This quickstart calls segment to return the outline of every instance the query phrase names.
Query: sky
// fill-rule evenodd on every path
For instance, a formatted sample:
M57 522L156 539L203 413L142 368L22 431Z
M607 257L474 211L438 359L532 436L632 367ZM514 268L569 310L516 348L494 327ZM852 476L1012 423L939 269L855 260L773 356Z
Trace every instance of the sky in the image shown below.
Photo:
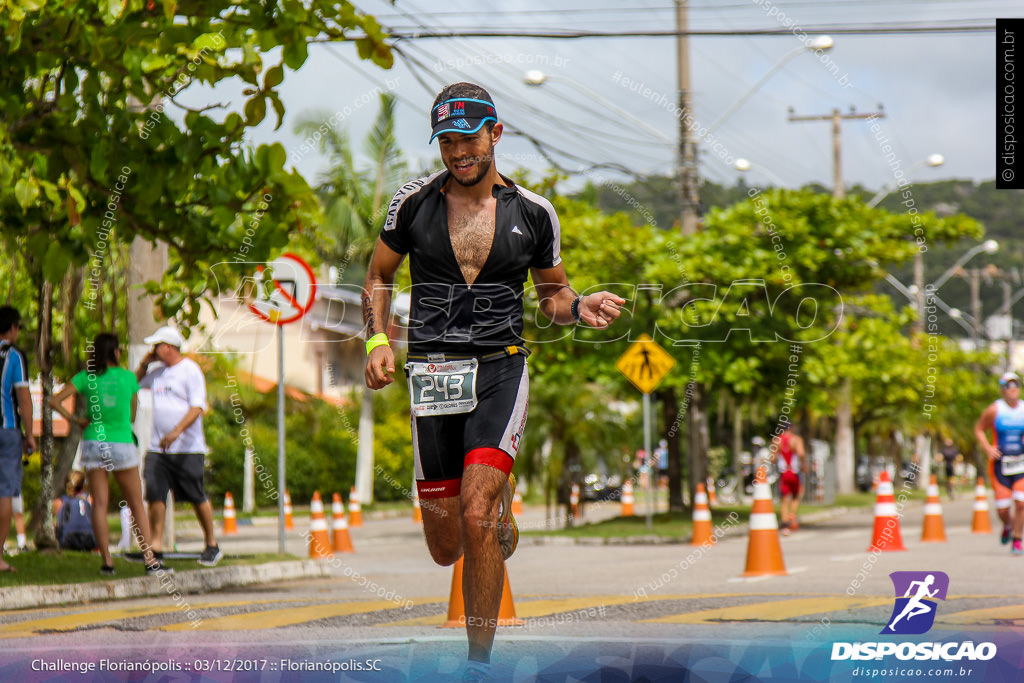
M742 174L733 167L736 158L749 159L748 184L832 185L831 125L828 121L788 122L789 108L798 116L830 114L833 109L864 114L884 110L884 118L846 120L842 132L843 182L879 189L894 181L897 166L921 182L942 179L990 180L995 174L995 37L988 32L863 35L833 34L834 48L820 56L804 49L798 36L697 36L690 39L693 108L698 125L707 126L744 95L750 98L720 125L713 138L699 143L701 177L731 186ZM670 37L602 38L568 40L531 38L403 38L391 71L359 60L352 43L312 44L308 62L297 72L289 72L280 90L288 113L276 132L272 115L251 134L256 143L282 142L292 163L313 183L327 161L317 153L301 153L303 139L293 131L299 117L337 121L357 142L367 133L378 110L377 93L387 89L399 98L396 115L399 143L413 175L440 166L436 146L429 143L427 111L443 84L470 79L490 90L507 131L497 150L499 170L507 174L521 167L537 178L553 166L519 131L541 141L559 167L570 174L569 185L629 178L606 168L609 164L639 176L672 173L680 121L672 105L676 98L676 40ZM813 37L830 28L903 25L994 26L995 17L1024 16L1018 0L776 0L692 0L689 12L691 30L787 29L784 19ZM670 0L643 0L624 6L604 0L589 3L505 2L451 0L447 3L358 0L355 5L398 33L420 28L460 30L662 30L675 28L674 9ZM239 91L221 87L212 98L239 110L245 101ZM534 68L549 76L542 86L525 85L525 73ZM922 164L933 153L946 160L937 168ZM882 143L889 143L897 155L887 160ZM749 91L782 62L781 67L753 92ZM278 60L273 53L264 57L267 67Z

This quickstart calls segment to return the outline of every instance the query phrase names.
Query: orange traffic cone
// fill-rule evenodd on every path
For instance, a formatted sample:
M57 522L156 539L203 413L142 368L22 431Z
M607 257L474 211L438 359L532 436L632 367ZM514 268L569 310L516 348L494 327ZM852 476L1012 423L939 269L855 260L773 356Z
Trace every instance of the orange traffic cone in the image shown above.
M233 498L231 492L226 492L225 497L223 519L223 535L234 535L238 533L237 521Z
M355 486L353 486L350 493L349 516L350 516L349 525L353 528L363 526L361 511L361 507L359 497Z
M333 549L336 552L349 553L355 553L354 549L349 531L342 499L339 493L334 493L332 502L333 532Z
M749 523L750 530L744 577L756 576L787 575L784 563L778 531L778 524L765 469L762 465L757 471L754 486L754 498Z
M579 499L580 501L579 487L578 483L573 483L571 487L570 498L570 513L573 518L579 517Z
M523 515L523 505L522 496L520 492L516 491L513 497L511 506L511 510L513 515Z
M322 502L319 492L315 490L310 505L310 535L309 558L314 559L329 559L333 556Z
M939 501L939 491L935 474L931 474L927 491L927 497L924 512L924 519L921 542L947 542L945 533L941 505Z
M709 505L714 506L718 506L718 501L713 477L708 477L707 482L707 487L708 501Z
M978 477L976 487L976 501L974 505L974 513L972 525L972 533L981 534L987 534L993 531L990 519L987 492L983 477Z
M623 484L621 492L621 516L627 517L634 515L634 499L633 482L631 478Z
M690 545L695 545L714 544L716 540L712 532L712 519L704 484L698 483L694 500L693 519L693 537Z
M460 558L454 565L449 608L446 622L441 627L446 628L464 627L466 623L463 589L463 572L464 558ZM504 566L504 583L497 622L497 626L518 626L523 625L524 621L516 617L507 570Z
M896 509L893 485L886 470L882 470L878 478L875 512L875 519L872 542L867 551L902 551L906 550L902 543L898 514Z
M413 521L417 524L422 524L423 522L422 510L418 493L414 484L412 497L413 505Z
M286 530L294 530L292 501L291 500L290 493L286 490L284 494L284 500L283 504L285 521L284 525Z

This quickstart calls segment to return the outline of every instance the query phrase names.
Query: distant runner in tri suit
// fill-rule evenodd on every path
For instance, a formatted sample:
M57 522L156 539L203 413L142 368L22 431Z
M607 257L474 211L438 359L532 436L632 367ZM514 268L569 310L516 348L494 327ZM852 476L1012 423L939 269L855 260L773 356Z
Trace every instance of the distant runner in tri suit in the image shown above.
M363 308L367 344L366 385L377 390L394 381L395 359L387 335L395 275L406 254L409 258L412 288L407 375L411 391L414 467L428 549L437 564L448 567L464 556L462 580L469 651L463 681L490 680L489 665L504 580L504 561L513 553L519 536L510 509L514 479L511 472L525 426L528 400L527 350L522 346L524 283L531 274L544 315L558 325L582 323L604 329L619 316L624 299L603 291L579 297L570 287L560 253L560 226L551 202L497 173L493 154L503 129L488 91L474 84L459 83L445 87L432 105L430 121L445 169L402 186L392 201L364 283Z
M797 514L802 487L803 464L805 456L804 444L802 438L792 432L792 424L787 422L782 433L773 438L770 451L779 473L780 493L782 498L780 531L785 535L798 529Z
M960 450L951 437L946 437L939 452L942 455L945 467L945 483L948 496L951 500L955 498L954 482L956 461L960 454Z
M1021 541L1024 528L1024 404L1020 399L1021 379L1015 372L1006 372L998 379L1003 397L990 405L981 415L975 426L975 435L989 459L990 476L995 492L997 513L1004 524L1000 541L1004 544L1013 541L1011 553L1018 556L1024 554ZM994 438L990 441L988 431L994 432Z

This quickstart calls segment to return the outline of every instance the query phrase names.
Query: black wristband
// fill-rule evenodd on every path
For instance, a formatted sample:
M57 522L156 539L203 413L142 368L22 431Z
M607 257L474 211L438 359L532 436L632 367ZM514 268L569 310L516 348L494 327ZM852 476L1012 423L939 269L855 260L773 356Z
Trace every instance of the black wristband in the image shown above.
M577 322L581 320L581 316L579 310L579 305L582 298L581 296L577 296L572 302L570 307L571 313L573 317Z

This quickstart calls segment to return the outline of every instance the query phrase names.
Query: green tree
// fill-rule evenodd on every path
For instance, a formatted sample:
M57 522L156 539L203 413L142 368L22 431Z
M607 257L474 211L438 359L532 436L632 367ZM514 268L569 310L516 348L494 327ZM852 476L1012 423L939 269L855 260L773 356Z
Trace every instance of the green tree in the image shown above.
M315 0L277 4L249 0L182 5L170 0L152 1L42 3L24 0L0 8L5 43L0 49L0 122L0 237L7 252L23 253L26 275L33 285L37 324L36 359L42 379L44 404L52 392L56 322L54 303L69 292L61 287L70 268L84 265L110 238L127 245L137 237L169 244L171 255L169 270L147 285L166 318L175 315L192 324L198 320L199 302L213 282L213 263L262 260L286 243L292 228L312 225L318 209L310 188L298 173L285 170L286 153L280 144L251 148L243 141L247 129L260 123L272 106L280 125L285 109L276 90L288 69L297 70L307 59L307 41L313 38L343 39L353 30L363 34L357 41L360 56L388 68L392 58L378 23L346 2ZM197 83L209 86L235 80L248 84L243 113L192 109L180 101L180 93ZM49 411L44 411L41 447L42 497L47 500L54 492L53 437ZM47 517L36 540L40 547L56 545L45 502L40 509ZM281 62L265 68L262 57L280 47ZM182 112L181 123L164 113L168 106Z
M543 379L533 383L531 389L529 422L520 456L517 460L517 469L532 481L541 480L546 504L549 511L555 496L566 503L566 527L573 523L569 508L569 490L573 482L582 485L583 476L601 466L610 474L622 474L621 455L629 439L630 422L619 411L609 409L609 388L593 383L575 383L570 392L563 386Z
M296 126L296 133L316 138L319 150L330 159L330 168L319 180L315 190L323 208L324 220L319 229L312 237L317 255L329 264L339 264L339 278L348 283L361 283L365 277L365 269L386 215L388 201L401 182L406 170L394 133L395 97L384 92L380 96L381 110L364 145L364 152L371 161L370 168L357 170L348 133L338 125L324 123L328 118L324 112L304 116Z
M620 319L607 330L595 330L584 325L554 326L539 311L535 289L527 288L524 335L531 348L531 407L524 446L519 457L524 472L532 482L539 477L549 500L561 486L560 499L567 500L569 486L601 462L610 473L619 473L623 453L632 454L644 438L636 417L639 394L615 368L615 361L641 334L653 332L652 310L660 298L659 292L636 287L642 282L638 277L649 261L667 257L659 231L650 224L634 226L625 213L607 214L585 201L554 194L554 179L548 179L533 189L549 196L560 219L562 258L574 290L579 293L607 289L628 300Z
M925 225L930 242L954 241L964 236L981 236L981 226L966 217L922 214L912 223L912 217L869 208L857 199L841 199L806 191L775 190L752 195L748 200L724 210L713 211L705 218L705 230L678 246L694 286L680 297L684 305L664 308L658 325L667 337L677 341L698 340L711 342L703 345L698 382L702 385L724 388L740 396L760 401L776 401L786 391L792 343L802 344L802 356L809 352L831 355L835 342L831 339L843 320L845 299L867 291L885 275L887 267L911 259L917 244L906 236L915 224ZM841 483L847 474L852 487L853 458L848 379L850 374L835 374L829 378L840 432L837 437ZM645 277L656 280L672 276L669 263L653 262ZM703 453L690 452L695 470L690 484L703 479ZM792 411L807 400L798 396Z

